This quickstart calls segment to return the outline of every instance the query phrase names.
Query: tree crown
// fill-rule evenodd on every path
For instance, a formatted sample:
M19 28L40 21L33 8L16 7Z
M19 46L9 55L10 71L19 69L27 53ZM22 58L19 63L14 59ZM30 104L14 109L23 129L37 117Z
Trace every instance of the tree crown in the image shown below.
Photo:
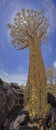
M46 17L41 14L43 14L43 10L41 10L41 11L37 13L37 12L32 10L28 10L22 9L22 11L18 13L17 14L15 18L14 19L14 23L12 24L8 24L8 28L10 29L10 35L11 35L13 39L12 42L17 49L22 49L28 47L29 47L29 43L28 38L29 37L33 39L35 34L37 34L38 38L40 39L40 43L43 43L41 42L46 41L47 38L46 33L48 27L48 23L46 18L44 18Z

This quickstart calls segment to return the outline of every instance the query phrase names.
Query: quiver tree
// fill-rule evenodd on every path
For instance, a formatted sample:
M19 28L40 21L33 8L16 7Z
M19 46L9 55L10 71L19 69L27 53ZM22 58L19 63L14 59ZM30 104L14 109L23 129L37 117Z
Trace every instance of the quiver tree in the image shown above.
M30 116L34 117L37 116L43 116L45 105L46 107L46 75L44 66L42 58L40 45L44 42L46 42L47 38L46 33L48 26L47 19L41 14L43 14L43 10L41 10L41 11L37 13L36 11L31 10L27 10L23 9L21 12L17 13L16 17L14 19L14 23L12 24L8 24L8 28L10 29L10 35L11 35L13 39L12 38L12 43L16 48L17 49L19 50L30 47L30 58L29 63L28 76L25 92L25 103L26 107L29 111Z

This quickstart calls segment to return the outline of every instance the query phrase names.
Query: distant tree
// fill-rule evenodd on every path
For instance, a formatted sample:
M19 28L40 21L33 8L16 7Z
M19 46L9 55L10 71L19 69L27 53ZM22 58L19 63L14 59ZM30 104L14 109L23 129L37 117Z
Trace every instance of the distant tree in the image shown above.
M49 84L56 84L56 69L50 68L46 71L47 81Z
M53 81L55 85L56 83L56 69L54 69L53 72Z
M47 82L51 84L53 84L53 69L51 68L50 67L47 71Z

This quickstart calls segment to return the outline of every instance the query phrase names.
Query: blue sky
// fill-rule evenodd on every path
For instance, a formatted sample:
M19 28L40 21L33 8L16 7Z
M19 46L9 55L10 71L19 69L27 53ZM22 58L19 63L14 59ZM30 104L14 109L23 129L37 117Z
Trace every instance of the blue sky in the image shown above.
M48 23L49 21L50 26L47 31L48 38L48 42L44 44L42 44L41 48L43 59L45 66L46 69L50 67L54 68L55 70L56 68L56 0L0 0L0 78L1 78L6 81L9 82L16 82L21 85L22 84L26 84L28 72L29 56L29 50L28 48L20 51L17 51L11 43L12 41L10 36L9 35L9 31L7 27L7 24L13 21L13 19L17 12L19 12L22 8L31 9L38 11L42 9L42 7L45 11L45 14L44 14L48 19Z

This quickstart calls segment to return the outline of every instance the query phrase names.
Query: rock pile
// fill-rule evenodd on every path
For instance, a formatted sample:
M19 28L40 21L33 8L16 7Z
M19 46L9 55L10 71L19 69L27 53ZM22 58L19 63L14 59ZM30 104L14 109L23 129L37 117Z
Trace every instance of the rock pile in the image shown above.
M15 106L17 108L23 108L23 92L20 88L18 84L14 83L8 83L4 81L3 82L1 78L0 81L0 130L1 128L3 123L6 118L14 107L15 110Z

